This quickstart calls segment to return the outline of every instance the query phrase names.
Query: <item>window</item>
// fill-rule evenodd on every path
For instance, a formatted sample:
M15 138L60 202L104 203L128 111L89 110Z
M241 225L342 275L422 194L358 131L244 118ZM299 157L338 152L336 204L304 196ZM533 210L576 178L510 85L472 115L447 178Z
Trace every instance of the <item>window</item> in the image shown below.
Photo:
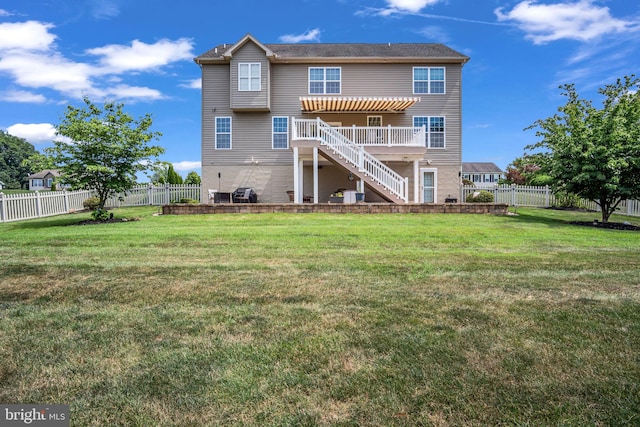
M53 178L48 178L46 181L46 187L51 187L53 183Z
M215 117L215 149L231 149L231 117Z
M445 94L445 68L441 67L434 68L424 67L413 67L413 94Z
M381 127L382 125L382 116L367 116L367 126L370 127Z
M43 187L44 182L43 181L42 179L33 179L31 180L32 184L31 183L32 187Z
M261 63L238 63L238 91L261 91Z
M309 94L341 94L341 68L337 67L309 67Z
M426 144L427 148L445 148L445 117L440 117L415 116L413 119L414 127L419 127L426 126Z
M288 149L288 117L273 117L272 124L272 149Z

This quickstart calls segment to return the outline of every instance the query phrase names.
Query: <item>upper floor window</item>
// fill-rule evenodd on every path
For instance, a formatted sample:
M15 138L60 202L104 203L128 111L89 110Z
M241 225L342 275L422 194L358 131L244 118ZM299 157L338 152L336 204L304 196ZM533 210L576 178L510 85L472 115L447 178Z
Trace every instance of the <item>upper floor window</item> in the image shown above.
M272 124L272 149L288 149L288 117L273 117Z
M231 149L231 117L215 117L215 149Z
M433 117L421 116L415 116L413 119L414 127L420 127L425 126L426 130L426 148L445 148L445 118L440 116Z
M413 90L414 94L445 94L445 68L441 67L413 67Z
M238 91L261 91L261 63L238 63Z
M341 67L309 67L309 94L341 94Z

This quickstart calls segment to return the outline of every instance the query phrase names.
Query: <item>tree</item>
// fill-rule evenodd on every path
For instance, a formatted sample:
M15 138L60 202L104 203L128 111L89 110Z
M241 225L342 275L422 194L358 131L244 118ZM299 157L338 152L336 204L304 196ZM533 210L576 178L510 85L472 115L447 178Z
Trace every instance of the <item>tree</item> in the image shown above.
M183 180L181 176L175 171L172 164L169 164L167 172L167 183L170 184L182 184Z
M194 171L192 171L188 173L184 183L186 184L193 185L200 185L201 183L201 177Z
M605 97L602 109L594 108L591 102L580 98L572 84L562 85L563 95L567 97L567 103L557 110L561 113L543 120L538 120L527 129L539 128L535 134L543 139L525 149L530 150L543 149L539 156L541 171L551 177L554 190L574 194L597 203L602 210L602 221L606 222L622 200L640 198L640 90L640 80L631 75L618 80L615 84L608 85L598 91Z
M522 157L518 157L511 163L506 168L504 183L509 184L535 186L542 186L550 184L550 177L540 172L540 166L536 155L526 155Z
M0 130L0 180L5 184L5 188L10 189L28 188L28 175L37 171L30 168L24 161L34 155L38 153L35 149L32 144L21 138L11 135Z
M96 191L99 199L99 209L103 209L107 198L130 189L136 184L136 173L145 171L153 167L156 157L164 152L163 147L147 145L151 140L160 138L161 133L149 131L153 121L148 114L135 121L124 109L123 103L106 102L102 109L85 97L83 109L67 105L63 121L56 127L57 134L70 138L73 142L69 143L54 141L54 146L46 150L54 162L60 167L63 183L71 185L71 189L90 189Z

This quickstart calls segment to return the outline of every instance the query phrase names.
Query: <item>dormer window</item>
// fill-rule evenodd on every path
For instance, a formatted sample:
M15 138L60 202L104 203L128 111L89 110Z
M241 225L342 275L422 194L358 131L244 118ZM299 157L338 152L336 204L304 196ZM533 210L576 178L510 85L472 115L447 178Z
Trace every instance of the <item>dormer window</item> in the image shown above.
M238 63L238 91L261 91L261 63Z

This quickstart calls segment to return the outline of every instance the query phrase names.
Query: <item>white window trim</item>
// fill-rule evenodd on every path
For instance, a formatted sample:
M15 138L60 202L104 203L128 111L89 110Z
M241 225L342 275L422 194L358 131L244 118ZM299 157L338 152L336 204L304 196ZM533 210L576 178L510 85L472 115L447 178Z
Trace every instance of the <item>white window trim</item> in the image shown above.
M434 194L434 198L433 202L427 202L430 203L437 203L438 201L437 192L438 194L438 189L437 168L421 168L419 176L420 180L420 197L421 203L428 203L424 201L424 172L434 173L434 184L433 188Z
M280 150L289 149L289 120L288 116L273 116L272 119L272 139L271 137L272 145L272 149L276 150ZM284 119L287 121L287 125L286 132L275 132L274 127L274 120L278 118L279 119ZM275 147L274 144L274 135L276 135L277 134L286 134L286 139L287 143L286 147Z
M328 66L326 67L308 67L308 95L342 95L342 67ZM338 80L340 87L339 93L327 93L326 86L327 82L326 75L326 69L336 69L340 70L340 80ZM311 76L311 69L322 69L324 70L323 89L322 93L311 93L311 84L312 83ZM329 80L329 82L334 82L337 80ZM319 82L319 80L315 80L312 82Z
M426 126L426 148L431 149L437 150L441 150L446 149L447 144L446 121L446 116L424 116L418 115L412 117L412 124L415 124L415 117L426 118L428 123L431 118L443 118L444 122L444 145L441 147L431 147L431 138L430 127L429 123Z
M214 117L214 148L217 150L231 150L232 148L232 117L228 116L216 116L218 117ZM218 147L218 135L219 133L217 129L217 119L229 119L229 147L224 147L222 148Z
M238 64L238 92L257 92L261 91L261 81L262 77L261 70L261 63L256 63L244 62ZM253 89L252 85L252 76L251 72L252 68L257 65L258 69L258 87ZM247 77L242 77L240 71L242 66L248 66L248 73L249 73ZM241 79L248 79L248 89L241 89Z
M367 127L371 127L374 126L370 124L370 119L379 119L380 123L379 127L380 126L381 128L383 125L383 116L379 115L369 115L371 116L367 116Z
M433 95L446 95L446 84L447 80L446 71L446 67L439 66L437 67L432 67L414 66L412 70L412 91L414 95L424 95L428 94ZM431 93L431 81L430 77L431 73L431 69L435 69L435 68L443 70L444 78L443 83L444 81L444 89L442 93ZM427 71L428 79L426 80L417 80L420 82L427 82L427 92L425 93L419 92L415 92L415 82L416 84L415 75L415 69L425 69L429 70Z

